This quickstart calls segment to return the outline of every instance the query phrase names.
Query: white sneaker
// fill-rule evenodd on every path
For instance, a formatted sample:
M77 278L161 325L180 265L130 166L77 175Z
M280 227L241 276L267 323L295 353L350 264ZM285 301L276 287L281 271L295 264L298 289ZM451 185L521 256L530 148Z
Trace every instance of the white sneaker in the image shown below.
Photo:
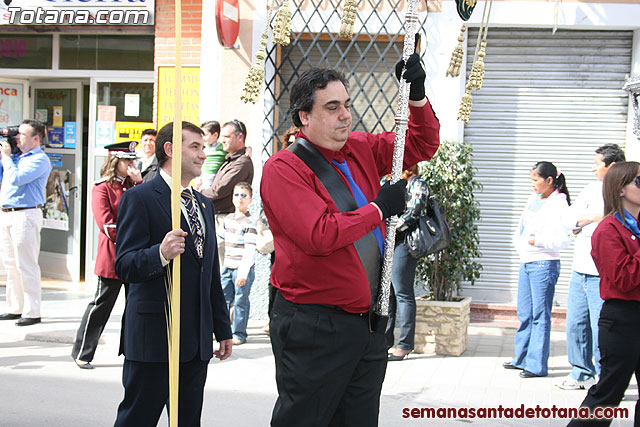
M568 376L560 382L555 385L564 390L583 390L588 389L596 383L596 379L592 377L583 381L579 381L570 376Z

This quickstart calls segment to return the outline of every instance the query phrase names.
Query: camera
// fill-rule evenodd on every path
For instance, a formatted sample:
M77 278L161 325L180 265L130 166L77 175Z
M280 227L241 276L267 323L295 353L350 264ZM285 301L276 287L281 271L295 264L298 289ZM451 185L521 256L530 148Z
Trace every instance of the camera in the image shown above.
M0 137L8 141L11 147L11 153L14 154L21 153L17 145L17 138L19 131L19 126L9 126L5 128L0 128Z

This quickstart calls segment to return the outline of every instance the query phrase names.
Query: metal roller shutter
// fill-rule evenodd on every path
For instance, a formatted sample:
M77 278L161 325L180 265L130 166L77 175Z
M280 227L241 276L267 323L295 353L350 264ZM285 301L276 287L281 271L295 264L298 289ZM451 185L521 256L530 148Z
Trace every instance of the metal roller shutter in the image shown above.
M487 41L486 72L482 88L473 94L473 105L469 123L465 126L464 139L473 145L475 166L478 170L477 178L485 188L477 196L480 205L482 218L479 224L483 271L474 287L466 287L464 293L479 302L515 302L519 262L511 243L511 236L527 197L531 190L529 171L537 161L551 161L565 174L572 199L576 198L583 187L594 179L591 169L595 149L605 143L616 143L624 148L628 102L627 94L621 89L626 75L631 69L632 31L581 31L559 30L554 34L548 29L523 29L489 28ZM571 271L573 245L562 254L562 268L556 291L556 303L566 305L567 287ZM472 28L469 32L467 62L467 77L471 69L478 30Z

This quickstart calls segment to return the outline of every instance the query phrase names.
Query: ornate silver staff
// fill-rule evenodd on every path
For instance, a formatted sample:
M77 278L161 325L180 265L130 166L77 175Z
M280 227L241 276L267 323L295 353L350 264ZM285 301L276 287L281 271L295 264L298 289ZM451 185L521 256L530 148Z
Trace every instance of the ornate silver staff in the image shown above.
M405 79L401 77L399 91L398 108L396 114L396 132L394 146L391 179L391 183L397 182L401 177L403 165L405 138L407 129L409 108L408 107L410 85ZM391 277L396 234L397 216L387 219L386 228L386 233L381 283L381 287L375 311L379 315L388 316L390 295ZM408 0L408 9L405 16L405 36L403 48L403 59L405 63L414 51L415 35L417 31L418 17L416 13L417 0ZM404 66L401 75L405 73Z

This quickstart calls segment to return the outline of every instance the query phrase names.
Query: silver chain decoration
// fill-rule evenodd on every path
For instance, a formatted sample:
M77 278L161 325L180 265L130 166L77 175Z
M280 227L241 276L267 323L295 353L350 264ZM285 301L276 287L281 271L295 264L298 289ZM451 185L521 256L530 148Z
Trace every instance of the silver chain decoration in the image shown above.
M391 178L391 184L400 181L403 165L405 138L407 129L409 109L408 105L410 84L405 79L401 77L399 91L398 108L395 119L396 129ZM386 223L386 234L382 270L381 286L375 310L376 314L388 317L389 311L391 277L395 244L396 227L398 219L394 216L388 219ZM418 26L418 17L416 11L417 0L408 0L408 9L405 16L405 35L403 47L403 59L406 63L410 55L414 53L415 36ZM404 74L405 68L400 75Z

